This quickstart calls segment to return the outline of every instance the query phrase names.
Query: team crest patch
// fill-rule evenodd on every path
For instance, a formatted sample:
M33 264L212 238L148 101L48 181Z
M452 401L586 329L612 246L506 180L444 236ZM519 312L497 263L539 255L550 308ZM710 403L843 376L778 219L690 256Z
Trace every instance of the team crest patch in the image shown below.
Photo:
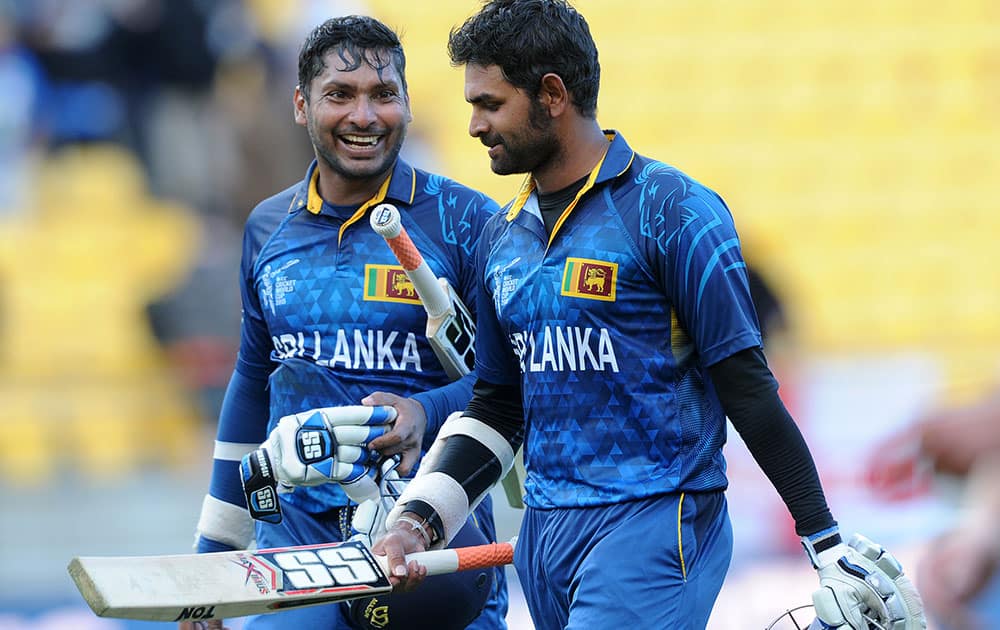
M567 296L608 301L615 301L618 264L606 261L577 258L567 258L562 283L561 294Z
M365 270L364 300L377 301L399 302L413 304L420 304L419 298L412 283L406 275L402 267L398 265L383 265L367 264Z

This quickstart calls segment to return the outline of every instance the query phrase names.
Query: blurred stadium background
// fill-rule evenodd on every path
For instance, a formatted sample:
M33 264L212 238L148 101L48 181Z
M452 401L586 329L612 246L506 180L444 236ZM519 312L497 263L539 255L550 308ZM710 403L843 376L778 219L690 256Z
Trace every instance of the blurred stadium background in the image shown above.
M482 145L466 136L469 109L462 99L462 71L449 67L444 44L450 28L477 9L475 0L436 0L432 2L275 0L0 0L0 571L0 630L72 628L131 629L171 625L98 620L84 607L64 570L72 555L187 553L207 478L215 415L239 339L238 259L241 224L256 201L300 179L311 154L305 133L293 124L290 103L298 44L309 28L335 13L373 13L401 31L406 49L414 121L405 153L410 159L507 201L521 180L491 175ZM1000 4L992 0L818 0L812 3L783 0L579 0L600 48L603 73L598 118L605 127L621 129L636 150L676 165L720 192L734 212L749 262L767 288L768 353L783 384L782 392L812 446L834 510L846 531L861 529L914 566L921 547L955 515L953 485L920 486L888 505L867 488L860 467L876 441L932 406L970 401L1000 379L1000 207ZM814 582L781 506L732 432L730 500L736 532L736 557L710 629L761 628L784 608L807 601ZM531 628L514 586L511 623L514 630ZM516 533L518 512L501 510L502 534Z

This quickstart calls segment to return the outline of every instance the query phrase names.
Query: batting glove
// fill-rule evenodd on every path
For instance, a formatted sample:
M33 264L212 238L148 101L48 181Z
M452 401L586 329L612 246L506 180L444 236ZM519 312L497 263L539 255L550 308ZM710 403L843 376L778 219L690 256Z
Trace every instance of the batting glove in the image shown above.
M260 448L243 457L241 463L241 478L249 512L254 519L272 523L281 523L280 505L277 495L300 486L314 486L331 482L340 482L349 497L358 502L377 495L378 487L368 470L378 456L370 453L366 446L369 441L386 433L397 415L395 408L387 406L362 406L358 405L315 409L282 417Z
M814 608L822 628L845 630L868 630L873 627L889 630L926 630L926 622L920 597L910 580L904 575L900 563L881 546L856 533L847 545L840 542L839 533L834 528L802 539L802 543L820 579L820 588L813 593Z
M280 483L290 486L314 486L332 482L349 482L365 474L372 462L372 456L366 447L369 441L386 433L395 418L394 407L343 406L317 409L282 417L262 445L270 455L277 479Z
M375 480L378 490L376 494L369 499L360 501L352 519L352 528L355 532L351 539L360 539L370 547L379 536L386 531L386 518L394 506L404 487L406 482L399 477L396 469L400 462L399 455L385 459L380 465ZM350 496L355 493L348 491ZM359 488L363 485L356 483Z

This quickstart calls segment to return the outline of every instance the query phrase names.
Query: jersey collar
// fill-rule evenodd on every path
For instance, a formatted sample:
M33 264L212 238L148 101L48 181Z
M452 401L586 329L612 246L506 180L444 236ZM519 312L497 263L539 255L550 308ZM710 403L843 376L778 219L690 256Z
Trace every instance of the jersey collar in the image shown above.
M373 197L360 205L357 211L341 225L338 237L338 244L348 226L363 218L368 209L386 200L391 200L407 206L412 205L415 196L416 178L415 169L402 159L397 158L392 170ZM310 165L303 181L293 198L289 212L305 207L312 214L330 214L330 209L318 192L319 172L315 158Z
M584 194L595 186L618 177L627 171L634 159L635 154L626 141L623 135L614 130L605 130L605 134L610 143L605 154L591 172L586 182L573 200L559 218L550 235L549 243L552 239L579 200ZM525 206L526 202L535 194L536 184L533 178L529 174L525 179L519 191L509 206L506 218L508 222L513 221Z
M388 199L408 205L412 204L415 197L416 177L415 169L401 158L398 158L389 176L383 183L378 192L367 203L369 207L382 201ZM313 160L308 169L304 179L297 190L289 208L289 213L304 207L314 214L324 214L324 201L320 196L317 189L318 177L317 161ZM329 208L325 212L329 214Z

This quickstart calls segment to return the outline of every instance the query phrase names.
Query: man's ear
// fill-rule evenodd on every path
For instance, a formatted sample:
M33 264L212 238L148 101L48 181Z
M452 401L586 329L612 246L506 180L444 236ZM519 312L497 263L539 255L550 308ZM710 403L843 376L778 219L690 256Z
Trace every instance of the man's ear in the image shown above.
M304 126L306 126L307 122L306 112L305 111L308 104L304 94L299 86L296 86L293 96L294 119L297 124Z
M561 77L554 73L548 73L542 76L540 83L539 101L544 108L548 110L550 117L554 118L563 115L571 105L571 100L567 89Z

